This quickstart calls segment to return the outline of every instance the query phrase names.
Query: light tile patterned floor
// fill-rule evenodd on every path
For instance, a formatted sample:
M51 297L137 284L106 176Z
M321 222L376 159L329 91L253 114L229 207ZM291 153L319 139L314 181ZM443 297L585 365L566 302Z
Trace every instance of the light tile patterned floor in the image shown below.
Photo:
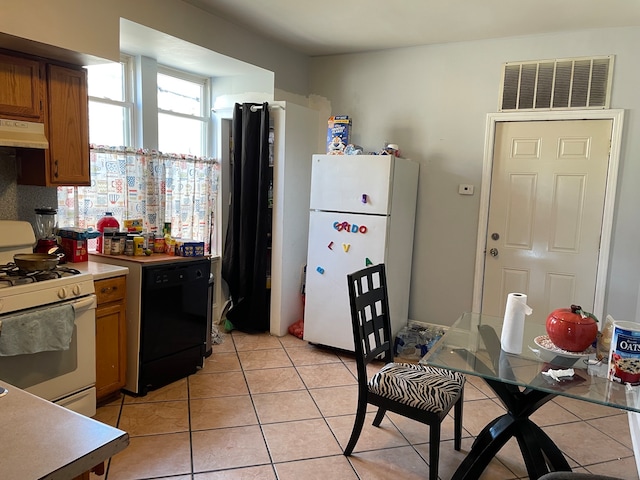
M214 345L213 353L198 373L138 398L126 395L98 409L96 419L127 431L131 438L129 447L110 460L105 478L92 475L92 479L117 480L165 479L176 480L397 480L428 479L428 427L389 413L379 429L371 425L374 409L370 413L353 455L347 458L341 454L353 426L357 393L353 357L310 345L292 336L249 335L235 332L224 336L222 345ZM561 448L574 471L613 475L632 480L638 480L626 415L618 410L558 397L534 414L533 418ZM453 450L453 422L450 417L443 423L440 465L440 479L449 479L484 425L504 411L491 391L479 378L470 377L465 388L464 425L462 452ZM503 448L481 477L487 480L528 478L516 441L512 441Z

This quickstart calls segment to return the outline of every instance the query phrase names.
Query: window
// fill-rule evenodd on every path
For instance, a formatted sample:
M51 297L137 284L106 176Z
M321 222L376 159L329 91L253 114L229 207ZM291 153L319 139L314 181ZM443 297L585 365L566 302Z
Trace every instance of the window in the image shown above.
M131 84L132 76L132 61L130 57L123 56L120 62L88 66L89 118L89 131L90 142L98 145L121 146L132 146L133 89Z
M167 153L179 153L200 156L204 155L207 150L208 101L207 94L207 79L191 76L161 67L157 75L158 127L158 150Z
M120 62L87 67L88 73L90 143L93 144L90 157L92 182L91 187L58 187L58 218L61 225L95 229L98 220L109 210L123 227L124 220L141 219L145 231L161 236L165 223L171 223L171 236L179 238L192 238L214 247L218 244L215 212L219 167L217 162L209 158L204 158L208 151L209 115L208 79L158 66L153 59L123 56ZM144 62L139 86L134 79L134 68L137 61ZM135 135L134 124L139 124L144 132L152 132L144 138ZM139 92L140 98L135 101L133 91ZM157 130L158 141L152 140ZM146 105L137 106L148 98Z

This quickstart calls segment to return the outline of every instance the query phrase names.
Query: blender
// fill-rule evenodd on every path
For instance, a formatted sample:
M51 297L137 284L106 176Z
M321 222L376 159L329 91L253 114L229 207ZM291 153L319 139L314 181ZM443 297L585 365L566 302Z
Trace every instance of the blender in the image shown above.
M35 229L37 238L37 242L33 252L38 253L44 253L57 255L59 256L63 254L63 250L57 241L56 233L57 227L57 209L48 207L35 208Z

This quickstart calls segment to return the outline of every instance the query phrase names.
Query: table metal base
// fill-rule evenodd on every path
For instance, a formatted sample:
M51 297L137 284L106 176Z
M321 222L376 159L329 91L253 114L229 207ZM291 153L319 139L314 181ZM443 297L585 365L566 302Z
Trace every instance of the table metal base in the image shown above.
M474 442L470 451L453 476L452 480L467 480L478 479L484 470L502 447L513 437L517 439L527 470L529 478L533 480L551 471L571 471L569 464L560 450L546 433L529 418L536 410L556 396L550 393L529 389L520 390L517 386L484 378L486 382L498 396L506 408L507 413L493 420L482 430Z

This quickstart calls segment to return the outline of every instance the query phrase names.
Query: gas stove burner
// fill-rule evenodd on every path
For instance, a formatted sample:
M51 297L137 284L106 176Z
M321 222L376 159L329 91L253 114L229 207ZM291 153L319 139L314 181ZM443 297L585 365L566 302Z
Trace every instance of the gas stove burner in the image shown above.
M63 274L76 275L82 273L78 270L70 267L64 266L58 266L52 271L58 272Z
M14 263L9 263L4 265L0 265L0 288L21 285L55 279L80 274L79 270L70 267L62 266L56 266L54 269L46 270L26 271L21 269Z

